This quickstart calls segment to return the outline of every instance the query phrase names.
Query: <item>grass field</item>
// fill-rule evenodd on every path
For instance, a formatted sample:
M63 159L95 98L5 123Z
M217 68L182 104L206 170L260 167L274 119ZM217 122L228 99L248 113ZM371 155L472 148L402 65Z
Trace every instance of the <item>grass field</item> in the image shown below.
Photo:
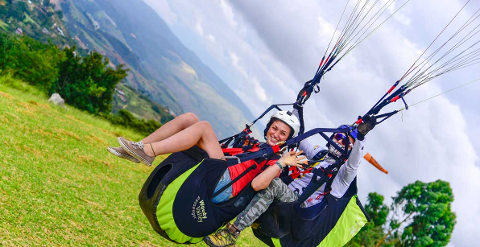
M142 139L139 135L129 130L113 126L108 122L70 107L64 108L53 106L47 102L47 97L31 87L7 77L0 77L0 246L176 246L155 233L144 216L138 204L137 197L143 183L153 168L119 159L108 153L105 148L110 145L117 145L116 136L122 136L137 140ZM261 242L255 239L250 230L246 230L241 236L238 246L260 246ZM197 246L206 246L203 242ZM157 163L163 158L159 156Z

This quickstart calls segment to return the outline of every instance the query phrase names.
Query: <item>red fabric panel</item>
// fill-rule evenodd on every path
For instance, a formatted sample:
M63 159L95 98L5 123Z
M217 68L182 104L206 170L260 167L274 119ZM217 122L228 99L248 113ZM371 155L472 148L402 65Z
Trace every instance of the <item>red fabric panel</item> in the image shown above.
M262 171L262 168L266 165L270 166L275 164L274 163L278 160L277 159L273 159L268 161L268 164L265 159L264 161L263 158L259 165L258 163L256 169L252 170L245 175L232 185L232 196L234 197L235 196ZM247 168L256 163L255 160L251 160L232 166L231 165L228 169L232 180L234 179L244 172ZM257 161L259 160L258 158Z

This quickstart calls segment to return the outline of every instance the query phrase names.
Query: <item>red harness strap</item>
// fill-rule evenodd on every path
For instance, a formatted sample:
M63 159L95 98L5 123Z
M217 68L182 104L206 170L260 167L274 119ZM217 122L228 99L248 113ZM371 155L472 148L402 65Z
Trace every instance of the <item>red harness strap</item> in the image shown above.
M276 153L280 150L280 147L277 145L273 146L272 145L273 152Z
M241 153L247 152L242 148L222 148L222 152L227 155L228 154L230 156L234 156L238 154L243 154ZM259 145L257 144L255 145L246 151L253 152L258 151L259 149Z
M319 199L326 195L330 193L331 189L330 191L327 191L318 195L316 198L310 198L306 200L306 203L309 203L313 201L314 200L321 200Z

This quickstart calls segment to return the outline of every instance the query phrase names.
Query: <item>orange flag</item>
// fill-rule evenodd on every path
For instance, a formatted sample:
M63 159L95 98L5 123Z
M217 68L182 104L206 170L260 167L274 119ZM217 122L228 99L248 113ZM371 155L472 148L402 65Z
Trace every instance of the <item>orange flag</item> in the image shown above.
M388 174L388 171L381 166L369 153L366 153L364 157L368 162L378 169L386 174Z

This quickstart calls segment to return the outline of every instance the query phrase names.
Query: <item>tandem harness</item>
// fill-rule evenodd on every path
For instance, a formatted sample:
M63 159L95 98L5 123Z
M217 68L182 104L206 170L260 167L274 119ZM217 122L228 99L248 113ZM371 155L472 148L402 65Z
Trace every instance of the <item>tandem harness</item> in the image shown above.
M235 159L226 160L210 159L204 151L195 146L188 150L172 154L154 169L144 184L139 196L139 203L144 213L155 231L167 239L176 243L188 244L201 242L202 238L214 232L237 216L248 204L254 195L254 191L249 184L233 198L225 202L216 204L211 201L217 183L227 168L231 165L257 159L268 159L283 147L297 143L315 134L319 134L332 144L337 145L322 132L345 132L349 129L315 129L288 140L280 146L259 145L256 151L237 154ZM217 192L221 193L229 184ZM341 150L344 155L348 155L345 150Z
M240 175L214 194L214 190L219 180L225 171L236 160L228 161L208 158L207 153L195 146L188 150L172 154L155 168L144 184L139 196L139 202L143 212L154 230L163 237L173 242L183 244L191 244L200 242L206 236L214 232L237 216L248 204L255 194L250 183L234 197L222 203L214 203L210 200L255 168L256 162Z

